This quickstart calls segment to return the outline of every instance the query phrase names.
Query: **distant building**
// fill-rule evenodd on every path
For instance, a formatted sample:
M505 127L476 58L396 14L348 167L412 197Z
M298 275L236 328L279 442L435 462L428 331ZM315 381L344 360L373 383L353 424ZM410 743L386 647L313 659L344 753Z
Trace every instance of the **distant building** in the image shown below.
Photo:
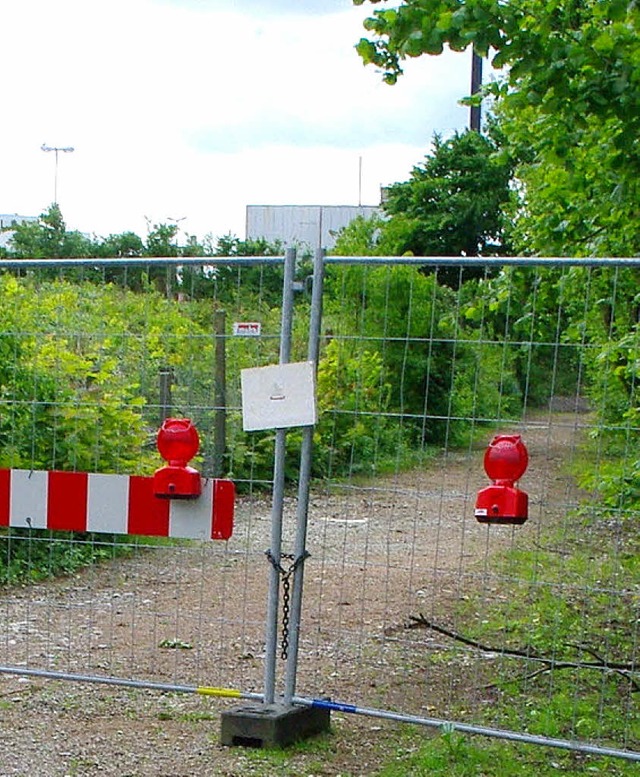
M338 231L346 226L358 216L369 218L382 212L378 206L330 206L324 205L308 206L286 205L247 205L246 210L246 239L256 239L263 238L271 242L279 241L286 246L296 246L313 250L320 248L330 249L334 247Z
M19 224L27 222L37 222L40 218L33 216L24 216L16 214L0 214L0 248L4 248L9 249L13 231L11 228Z

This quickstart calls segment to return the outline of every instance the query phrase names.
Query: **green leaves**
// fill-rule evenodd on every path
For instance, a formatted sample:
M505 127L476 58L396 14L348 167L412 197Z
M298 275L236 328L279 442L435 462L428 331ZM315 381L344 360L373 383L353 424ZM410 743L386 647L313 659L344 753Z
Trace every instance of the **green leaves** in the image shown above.
M12 236L13 250L11 254L20 258L55 258L64 257L75 258L92 255L92 241L78 231L67 231L65 223L58 205L53 203L47 211L41 214L38 222L24 222L17 225Z
M433 142L433 150L420 165L414 167L409 181L392 185L388 190L388 197L384 207L391 218L382 228L383 233L391 231L394 220L401 221L405 229L396 233L397 244L395 254L410 252L416 256L495 255L503 250L505 220L501 211L511 198L510 187L511 168L509 158L500 154L498 147L493 141L474 132L458 133L445 142L436 136Z
M633 151L640 130L640 15L635 5L621 0L560 0L550 3L545 0L524 0L518 3L501 3L494 0L405 0L396 10L377 10L363 24L373 35L373 40L363 39L357 47L364 61L382 68L385 80L392 84L402 72L401 61L407 57L440 53L445 45L460 52L472 44L477 52L484 56L492 52L494 67L504 69L503 81L509 85L509 93L501 95L506 104L514 97L518 105L536 105L550 113L562 113L569 123L580 122L585 114L598 115L603 120L625 121L623 146L629 151Z
M154 410L148 416L147 405L157 403L158 367L169 363L179 369L211 355L211 342L196 335L207 332L181 308L152 290L142 295L108 284L78 283L14 277L6 274L0 277L0 332L20 333L0 337L0 390L8 410L0 419L0 465L8 467L51 468L107 472L146 472L158 462L153 451L145 448L150 426L158 421Z
M357 52L362 59L365 65L374 63L376 56L376 47L374 43L362 37L356 46Z

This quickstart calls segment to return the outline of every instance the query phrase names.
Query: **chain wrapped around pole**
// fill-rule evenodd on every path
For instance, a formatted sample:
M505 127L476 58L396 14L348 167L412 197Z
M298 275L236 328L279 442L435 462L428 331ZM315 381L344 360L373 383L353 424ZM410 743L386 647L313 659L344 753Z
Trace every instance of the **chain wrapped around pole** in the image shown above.
M291 584L291 578L296 569L311 555L307 550L301 555L296 558L291 554L282 554L280 559L286 559L292 562L286 570L274 557L270 549L264 552L268 560L281 576L283 593L282 598L282 629L281 648L280 655L283 660L287 660L289 643L289 623Z

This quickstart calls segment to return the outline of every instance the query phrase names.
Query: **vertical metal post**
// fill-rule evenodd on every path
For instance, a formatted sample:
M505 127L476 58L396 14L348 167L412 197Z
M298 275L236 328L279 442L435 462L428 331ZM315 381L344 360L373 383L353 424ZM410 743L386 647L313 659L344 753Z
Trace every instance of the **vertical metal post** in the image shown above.
M482 73L483 67L482 58L478 55L474 49L472 53L471 86L471 96L477 95L480 91L482 87ZM472 105L470 108L470 129L479 133L481 130L481 105Z
M267 608L264 697L264 704L273 704L275 699L276 656L277 649L278 614L280 574L275 565L280 565L281 554L285 474L286 429L277 429L275 439L275 451L273 485L273 497L271 519L271 543L270 550L274 563L269 568L269 590ZM294 293L293 284L295 273L296 250L289 248L285 254L279 364L284 364L290 361Z
M54 185L54 203L56 204L58 203L57 194L58 166L58 156L59 150L57 147L55 150L55 162Z
M299 563L293 571L289 627L289 643L286 667L284 705L290 705L295 694L304 573L304 563ZM304 427L303 432L300 465L297 510L297 524L294 554L295 561L302 558L306 551L309 495L310 487L314 427ZM319 350L322 316L322 301L324 277L324 265L325 251L317 248L314 258L314 266L311 309L308 344L308 359L314 363L316 371L319 359Z
M221 477L224 473L224 458L226 451L226 348L225 344L226 314L225 310L216 310L214 317L215 343L215 366L214 389L215 418L214 423L214 440L213 473L214 477Z
M159 373L159 388L160 410L160 425L171 416L172 410L172 397L173 369L170 367L161 367Z

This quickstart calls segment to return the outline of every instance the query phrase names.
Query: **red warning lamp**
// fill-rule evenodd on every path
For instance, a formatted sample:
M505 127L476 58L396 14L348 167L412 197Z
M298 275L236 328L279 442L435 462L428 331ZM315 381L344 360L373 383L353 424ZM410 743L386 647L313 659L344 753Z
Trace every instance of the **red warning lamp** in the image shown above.
M526 470L528 463L528 454L527 449L520 435L498 435L490 442L484 457L484 469L494 484L479 491L477 497L475 508L475 518L482 523L509 524L521 525L528 519L528 494L514 486Z
M153 482L154 493L156 497L172 499L194 499L200 496L202 488L200 473L187 464L197 454L199 447L199 437L196 429L190 419L169 418L165 420L157 435L157 448L163 458L167 461L166 465L155 471Z

